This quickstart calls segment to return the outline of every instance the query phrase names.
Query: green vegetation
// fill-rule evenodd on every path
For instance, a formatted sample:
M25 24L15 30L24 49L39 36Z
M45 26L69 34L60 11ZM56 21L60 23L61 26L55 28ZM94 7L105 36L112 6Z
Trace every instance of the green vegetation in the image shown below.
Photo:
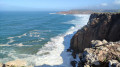
M107 60L107 58L105 58L104 61L105 63Z
M12 67L17 67L15 66L9 66Z
M14 65L10 66L11 67L18 67L16 66L12 66ZM27 67L25 66L20 66L23 67Z
M27 67L25 66L20 66L23 67Z

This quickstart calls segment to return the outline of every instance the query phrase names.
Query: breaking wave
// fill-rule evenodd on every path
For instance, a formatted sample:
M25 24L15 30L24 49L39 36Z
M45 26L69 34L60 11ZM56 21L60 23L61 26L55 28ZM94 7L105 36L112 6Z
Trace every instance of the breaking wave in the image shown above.
M70 45L70 41L72 37L76 32L76 31L82 27L87 24L88 20L90 15L86 15L82 14L84 15L74 15L76 18L74 20L66 22L62 22L65 24L71 24L75 25L71 27L67 32L63 34L59 34L58 36L51 38L49 42L48 42L41 48L39 50L36 54L32 55L28 54L19 54L19 56L17 54L16 55L14 50L9 53L9 56L15 59L19 59L19 57L23 57L22 58L22 59L27 61L29 65L33 65L37 67L52 67L50 66L55 67L71 67L70 60L73 60L73 58L71 54L71 52L67 52L67 48L68 49ZM40 33L39 31L41 30L32 30L34 31L29 31L29 33L25 33L19 36L11 37L7 38L9 39L9 42L8 43L4 45L0 45L1 46L32 46L30 45L25 45L22 43L18 43L13 45L9 45L9 44L14 42L15 41L14 38L21 38L26 36L33 37L40 37ZM4 58L4 59L0 59L1 61L4 60L3 61L7 59L8 58ZM41 38L41 40L43 40L46 38ZM50 32L49 30L46 32ZM5 52L3 51L4 52L0 52L1 53Z
M35 66L46 67L47 65L47 67L51 66L58 67L56 66L65 67L71 67L70 62L70 60L74 60L73 59L71 55L71 52L66 52L70 45L70 41L72 37L75 33L76 31L82 27L87 24L89 17L89 15L75 15L76 17L76 19L68 22L64 22L64 23L69 24L74 24L74 26L73 26L64 34L59 35L55 37L51 38L52 39L39 50L34 58L33 57L34 61L33 59L32 62Z

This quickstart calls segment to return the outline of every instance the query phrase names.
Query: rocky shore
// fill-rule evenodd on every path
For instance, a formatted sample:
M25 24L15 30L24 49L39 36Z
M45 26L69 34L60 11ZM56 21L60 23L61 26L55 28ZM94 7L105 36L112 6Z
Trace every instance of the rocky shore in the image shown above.
M17 60L10 61L5 63L6 64L0 63L0 67L34 67L30 65L27 65L27 62L24 60L17 59Z
M120 37L120 13L95 13L91 14L91 15L87 25L85 25L82 29L78 30L76 34L72 37L71 42L70 49L74 50L73 51L72 54L74 58L76 58L76 54L78 54L80 59L79 64L78 62L74 61L74 63L72 60L71 64L75 67L75 63L76 64L78 63L78 67L91 67L89 66L96 67L119 67L120 65L120 41L119 43Z
M70 47L71 48L66 51L72 51L72 55L74 59L78 58L80 60L75 60L71 61L71 65L74 67L120 67L120 13L95 13L91 14L91 15L87 25L84 26L84 27L77 31L77 33L72 37ZM10 61L4 64L2 63L0 63L0 67L34 67L32 66L28 66L26 61L22 60L13 60L15 61Z

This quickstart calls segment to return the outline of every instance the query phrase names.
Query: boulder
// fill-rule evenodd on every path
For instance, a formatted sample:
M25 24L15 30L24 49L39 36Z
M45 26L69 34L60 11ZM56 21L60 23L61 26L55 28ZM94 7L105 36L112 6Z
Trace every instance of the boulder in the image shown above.
M3 67L3 63L0 63L0 67Z
M7 62L6 64L5 62L5 67L13 67L11 66L16 67L20 67L24 66L22 67L27 66L27 62L23 60L18 59L16 60Z
M71 61L71 65L74 67L76 67L76 65L77 61Z
M120 42L110 42L110 43L108 42L109 43L104 43L99 46L95 46L91 48L85 48L85 49L82 55L81 60L84 60L83 63L84 61L84 64L92 65L92 67L107 67L105 66L113 67L117 67L118 66L119 67L120 63L119 65L120 61L120 53L117 48L119 48L120 46ZM111 43L113 43L115 45L111 45ZM97 39L95 42L98 41ZM100 48L95 48L98 47ZM108 64L109 62L109 66ZM100 43L100 40L99 41Z

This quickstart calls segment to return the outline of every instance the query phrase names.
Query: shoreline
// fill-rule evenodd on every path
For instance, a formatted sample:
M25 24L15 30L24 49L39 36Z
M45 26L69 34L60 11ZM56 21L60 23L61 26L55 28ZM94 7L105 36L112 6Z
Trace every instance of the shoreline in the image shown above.
M66 33L62 35L59 36L56 36L55 38L53 38L53 40L55 39L60 39L60 41L61 43L59 43L59 40L56 40L55 43L58 42L55 46L57 45L58 47L57 49L59 49L62 44L63 48L62 50L60 49L61 53L59 53L61 58L62 58L63 61L60 63L59 64L53 64L53 65L50 64L46 64L47 65L49 66L50 65L50 66L71 66L71 64L70 64L70 59L69 58L71 58L72 59L71 53L66 52L70 45L70 40L72 37L74 35L75 31L77 31L79 28L75 28L80 26L76 26L77 25L77 23L75 24L75 27L72 27L68 31L66 31ZM76 18L75 20L72 21L72 22L70 21L69 22L71 22L71 23L68 24L74 24L74 22L75 20L79 22L78 20L76 20L76 19L79 19L79 17L80 15L77 16L75 15L77 18ZM66 56L70 56L70 57L66 58ZM45 65L45 63L41 65L44 66ZM54 60L50 60L50 61L54 61ZM60 45L57 45L57 44L60 44ZM54 50L54 51L57 51L57 50ZM56 37L58 37L58 38L56 38ZM54 54L56 54L55 52ZM66 61L65 59L67 59ZM53 41L50 41L53 42ZM63 37L61 38L61 37ZM61 41L61 40L63 40ZM72 22L73 22L73 23ZM79 23L80 24L80 23ZM82 25L83 26L83 25ZM51 39L52 40L52 39ZM67 40L66 40L67 39ZM68 39L69 39L69 40ZM53 44L53 43L52 43ZM69 43L69 44L68 44ZM37 61L36 62L37 62ZM59 61L60 62L60 61ZM39 65L38 66L39 66Z
M67 52L68 47L69 49L70 44L70 40L74 34L76 30L77 31L79 28L78 29L79 25L81 27L86 24L87 23L82 23L83 25L80 25L79 19L80 21L81 19L80 20L81 16L83 16L85 15L76 14L78 15L75 14L74 16L76 17L74 20L66 22L67 24L71 24L75 25L71 27L66 31L67 32L61 35L59 35L50 39L52 40L50 41L45 45L44 44L45 48L44 46L43 49L40 49L39 52L37 52L36 56L32 56L24 59L22 60L28 60L25 62L29 61L32 63L29 63L34 65L32 66L71 66L70 61L72 58L73 60L71 53ZM42 53L40 52L41 50L44 51L44 49L47 49L50 47L54 47L51 51L51 49L47 51L50 52L48 54L48 58L47 55L44 56L42 57L38 55ZM69 56L67 59L66 56ZM31 60L28 59L32 58L31 59ZM57 53L60 52L62 53ZM52 63L47 63L50 62ZM86 16L87 16L86 14L85 17ZM77 23L74 23L75 22ZM51 46L50 45L51 43ZM56 57L57 56L59 57ZM33 59L35 60L32 60ZM43 61L45 62L42 62ZM55 63L56 62L58 63Z
M118 36L119 36L119 21L118 17L120 17L120 14L114 13L95 13L90 15L86 14L74 14L75 17L76 15L76 19L66 22L75 26L70 27L65 33L51 38L51 40L46 44L38 51L36 55L29 57L26 58L22 60L17 60L8 62L2 65L16 66L20 66L33 67L33 66L38 67L55 67L59 66L68 67L78 67L82 66L85 67L96 66L100 66L105 67L109 65L110 66L114 65L115 66L120 66L120 46L120 42L117 40L120 40ZM107 36L100 33L104 31L104 32L111 30L109 33L110 33L111 41L115 41L116 42L111 42L107 40L110 40L109 38L105 40L104 39L103 37L105 37ZM45 53L45 55L41 56L40 57L41 53ZM99 36L99 35L103 38L103 39L97 37ZM110 27L108 26L107 25L107 24L111 26ZM17 65L16 63L21 63ZM106 20L108 20L107 22L106 24ZM100 34L98 35L95 33ZM113 21L115 19L117 20ZM110 25L113 24L113 26ZM109 27L111 29L108 29ZM109 34L108 33L104 33L107 34ZM26 62L30 61L29 62L29 63ZM108 30L103 30L106 29ZM117 35L112 35L115 34ZM108 28L106 28L107 26ZM101 29L102 27L102 31ZM109 53L109 57L108 55ZM111 20L112 18L112 21ZM27 61L24 61L25 60Z

